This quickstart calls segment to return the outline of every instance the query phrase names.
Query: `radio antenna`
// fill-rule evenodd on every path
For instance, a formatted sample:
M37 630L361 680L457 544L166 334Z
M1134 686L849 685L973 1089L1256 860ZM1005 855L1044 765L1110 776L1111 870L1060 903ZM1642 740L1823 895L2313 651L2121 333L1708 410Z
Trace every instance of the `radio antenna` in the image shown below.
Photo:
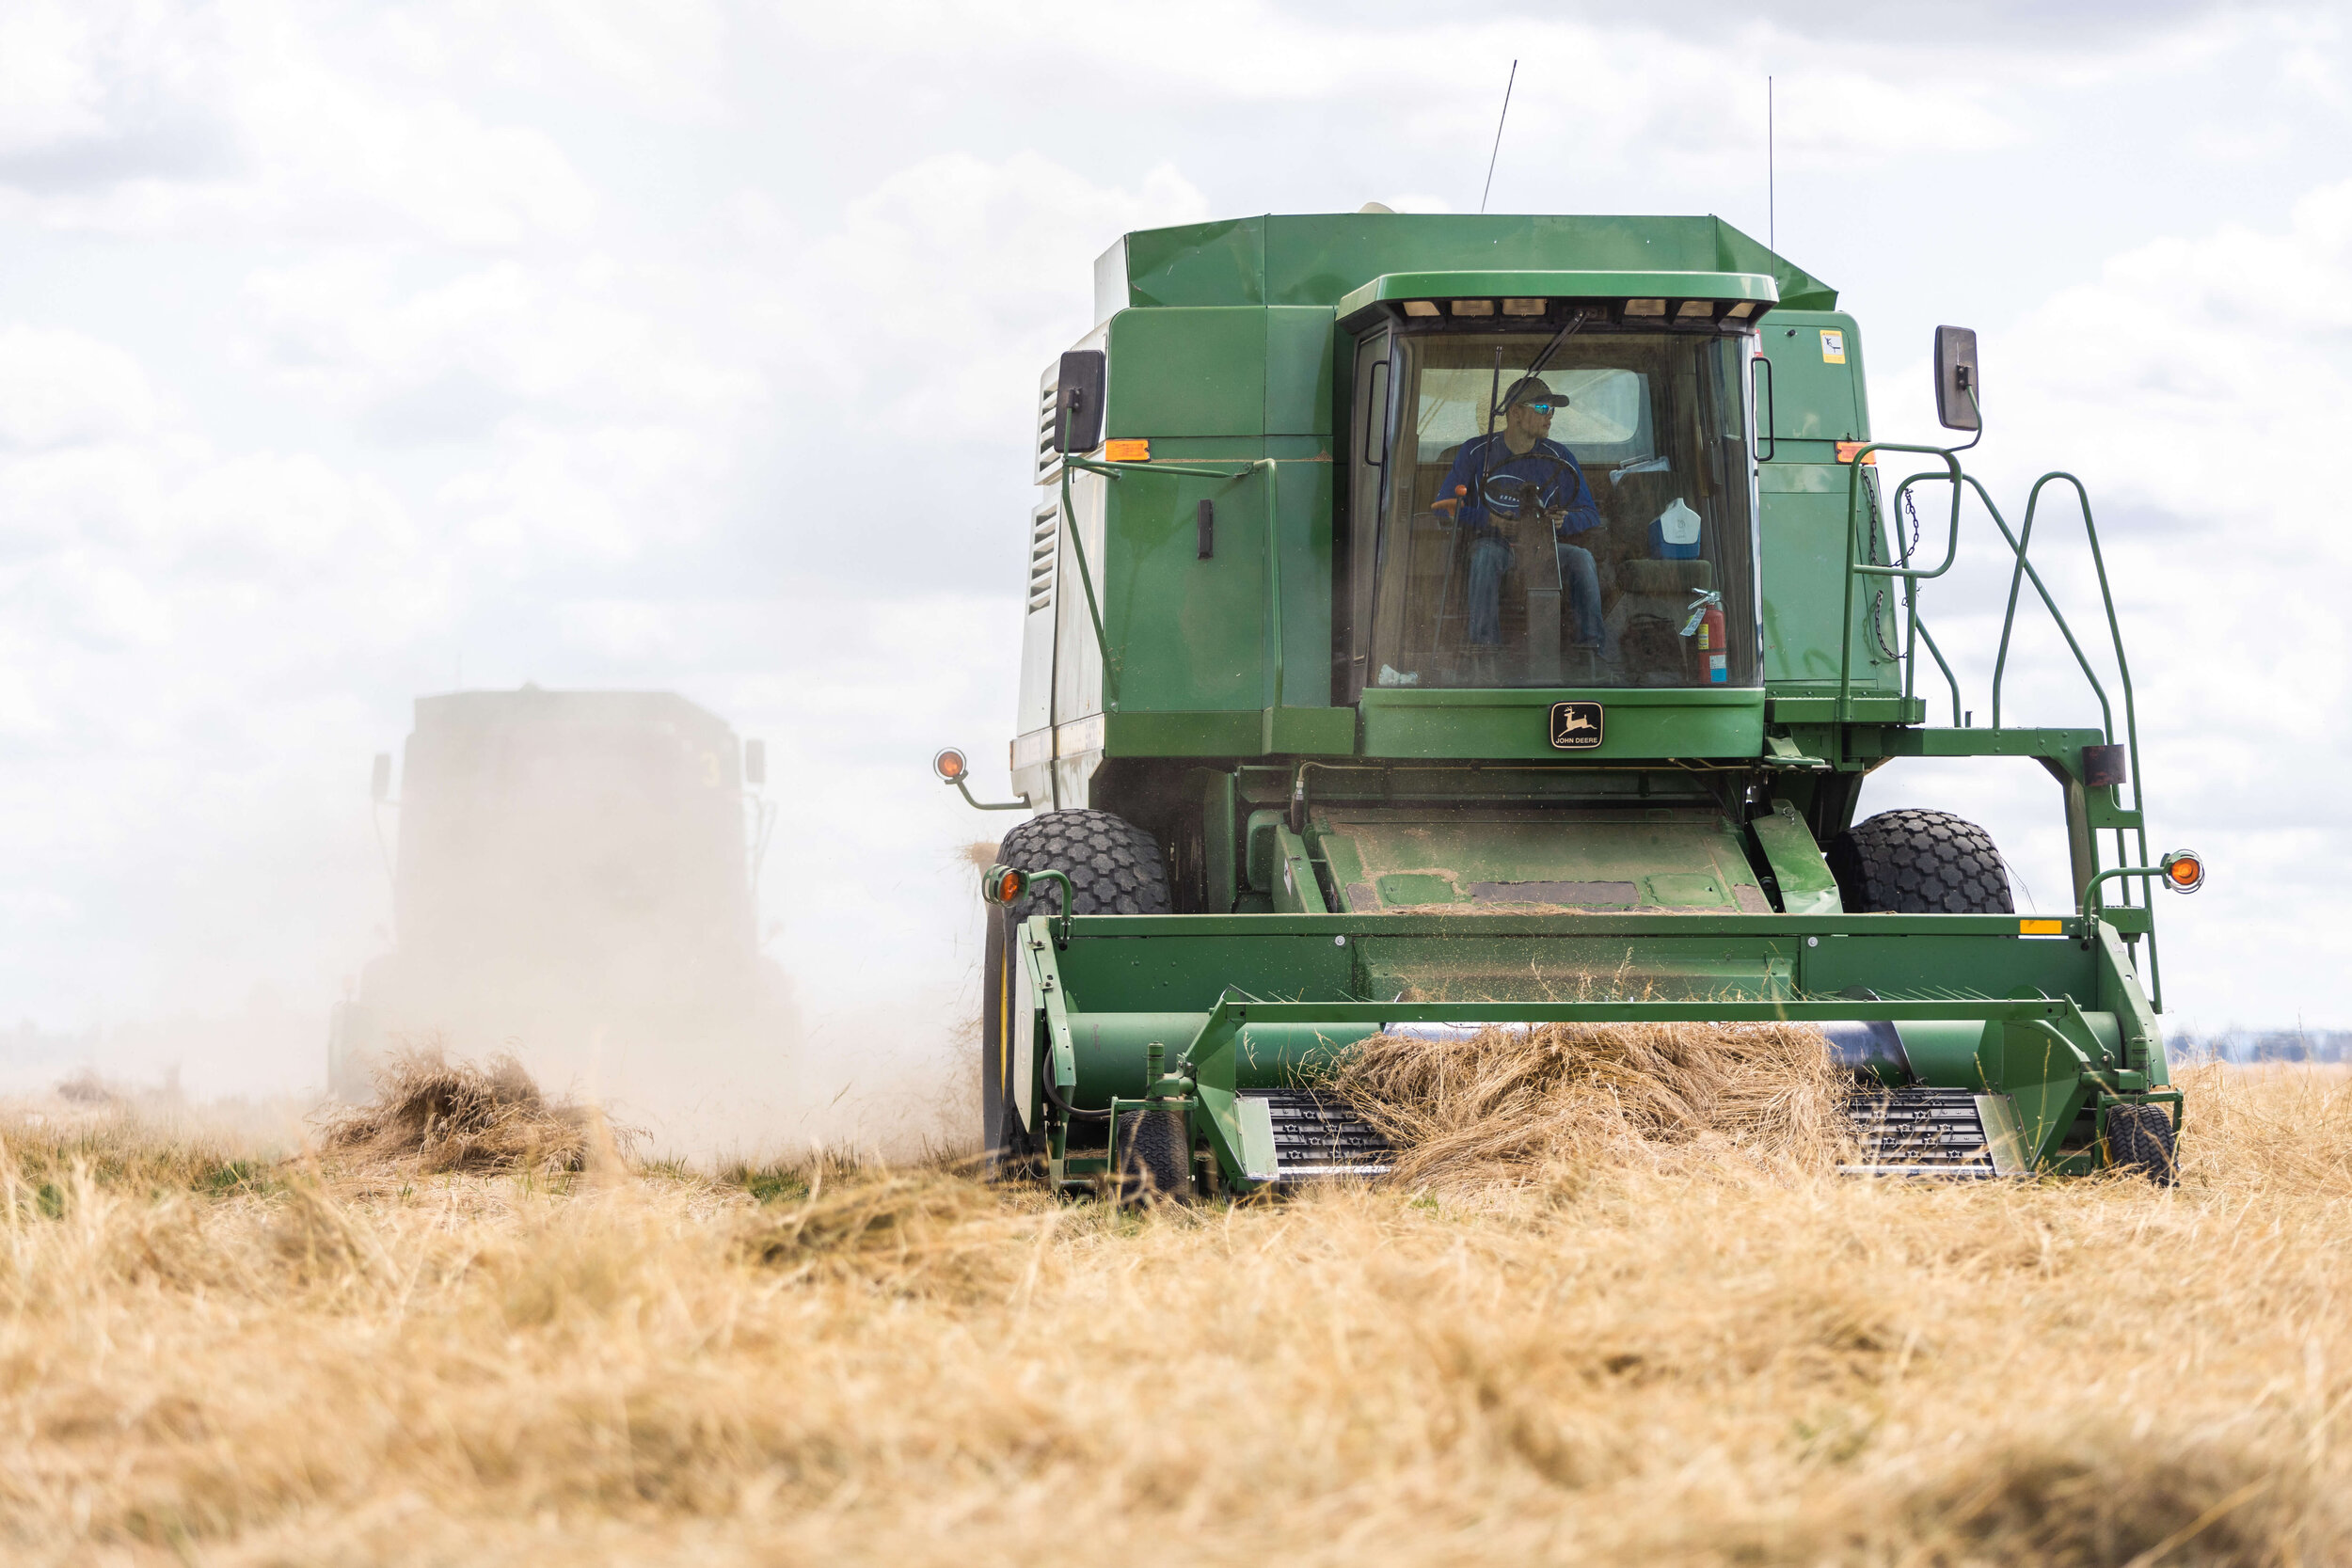
M1517 62L1514 58L1506 83L1506 90L1501 113L1488 171L1484 188L1479 211L1483 214L1486 211L1495 166L1515 80Z
M1776 199L1773 95L1773 78L1768 74L1768 249L1776 256Z

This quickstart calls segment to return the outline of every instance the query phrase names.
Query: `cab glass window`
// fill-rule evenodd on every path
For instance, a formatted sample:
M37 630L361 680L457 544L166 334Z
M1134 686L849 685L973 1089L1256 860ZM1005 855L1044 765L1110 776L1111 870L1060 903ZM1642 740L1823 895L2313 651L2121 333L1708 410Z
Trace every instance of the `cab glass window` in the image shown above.
M1744 335L1591 326L1572 332L1400 332L1389 352L1400 426L1380 499L1366 686L1373 688L1755 686L1759 678L1753 472L1748 454Z

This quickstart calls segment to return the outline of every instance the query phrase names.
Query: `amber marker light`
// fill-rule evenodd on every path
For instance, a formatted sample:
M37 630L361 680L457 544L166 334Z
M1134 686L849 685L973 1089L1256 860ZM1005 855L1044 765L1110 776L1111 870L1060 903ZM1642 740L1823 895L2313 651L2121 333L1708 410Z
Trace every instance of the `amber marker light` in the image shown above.
M996 905L1009 904L1019 899L1026 890L1027 877L1024 871L1001 863L990 866L982 875L982 894L985 902Z
M1112 462L1139 462L1150 461L1149 438L1119 438L1106 441L1104 451L1106 460Z
M2161 863L2166 885L2175 892L2185 894L2197 891L2203 885L2205 871L2201 856L2191 850L2178 850L2167 855Z
M968 763L963 753L957 748L945 748L937 752L932 759L933 773L944 783L953 784L968 775Z

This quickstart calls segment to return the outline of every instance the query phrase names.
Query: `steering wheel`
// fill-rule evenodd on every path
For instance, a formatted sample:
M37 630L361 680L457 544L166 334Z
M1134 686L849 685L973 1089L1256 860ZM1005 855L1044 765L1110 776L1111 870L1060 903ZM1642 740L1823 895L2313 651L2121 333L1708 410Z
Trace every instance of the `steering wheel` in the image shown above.
M1492 516L1498 513L1496 481L1506 479L1517 489L1501 493L1508 496L1511 502L1509 515L1519 515L1521 507L1534 503L1534 497L1551 485L1563 471L1572 471L1568 461L1538 448L1510 459L1513 464L1525 463L1530 457L1538 458L1550 465L1550 471L1538 481L1521 474L1482 473L1478 481L1478 499Z

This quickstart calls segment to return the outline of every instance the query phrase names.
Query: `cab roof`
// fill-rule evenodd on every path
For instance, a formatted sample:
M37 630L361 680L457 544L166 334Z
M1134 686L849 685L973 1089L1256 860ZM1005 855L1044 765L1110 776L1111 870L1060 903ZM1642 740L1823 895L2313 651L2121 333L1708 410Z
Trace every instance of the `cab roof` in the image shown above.
M1339 306L1343 297L1385 275L1438 272L1491 273L1594 271L1759 274L1770 277L1785 309L1834 309L1837 292L1716 216L1489 215L1362 213L1343 214L1270 214L1135 231L1123 236L1096 261L1095 316L1099 323L1120 309L1161 306Z

